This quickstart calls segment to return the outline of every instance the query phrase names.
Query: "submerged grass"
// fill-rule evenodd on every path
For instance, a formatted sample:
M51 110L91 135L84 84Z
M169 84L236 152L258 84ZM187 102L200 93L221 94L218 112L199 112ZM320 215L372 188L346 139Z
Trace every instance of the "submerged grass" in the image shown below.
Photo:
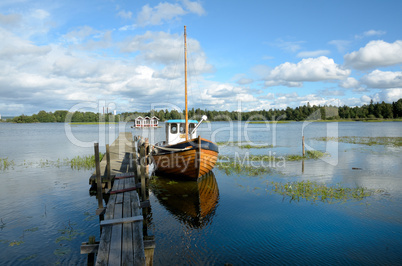
M253 148L257 149L268 148L272 148L275 146L271 145L254 145L249 142L237 142L230 141L226 142L217 142L216 144L220 146L237 146L242 149L249 149ZM246 144L241 144L241 143L245 143Z
M239 163L231 161L227 162L217 162L216 167L221 170L225 171L226 176L227 175L236 174L241 174L249 176L258 176L264 174L272 173L273 171L272 169L268 167L258 166L249 165L244 163Z
M292 201L298 201L303 200L310 201L314 202L319 201L328 203L345 202L349 200L361 201L362 200L373 195L374 191L368 189L363 187L359 187L353 188L343 187L339 184L332 186L327 186L326 184L320 183L313 181L299 181L284 183L276 182L272 181L270 183L274 192L284 196L284 198L288 198Z
M348 143L356 144L369 145L369 146L376 145L381 145L394 146L398 147L402 146L402 137L368 137L348 136L344 136L340 137L325 137L315 138L316 140L323 141L332 141Z
M244 161L260 161L267 162L288 161L295 161L309 159L318 159L328 155L329 154L319 151L315 151L317 150L312 151L308 150L310 151L307 151L305 156L293 154L281 156L265 155L251 155L247 154L244 158L236 158L237 160ZM231 160L235 159L235 158L228 156L223 155L219 155L218 158L220 160Z
M0 170L5 171L3 170L8 170L9 168L13 168L15 166L15 162L13 160L9 160L7 156L6 158L0 158Z
M29 162L25 161L17 166L13 160L8 160L8 158L0 158L0 170L4 171L10 169L10 168L14 169L14 166L23 167L27 168L28 167L38 167L42 168L51 167L62 167L69 166L75 170L79 170L83 169L88 170L95 168L95 155L87 155L85 156L77 156L71 159L67 158L61 159L60 158L55 161L46 159L40 159L39 162ZM105 154L99 153L100 162Z

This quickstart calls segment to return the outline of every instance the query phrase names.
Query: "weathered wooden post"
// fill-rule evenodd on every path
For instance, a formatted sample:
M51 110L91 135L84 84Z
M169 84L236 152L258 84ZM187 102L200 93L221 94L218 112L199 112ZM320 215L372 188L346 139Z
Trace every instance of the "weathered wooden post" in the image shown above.
M111 182L112 184L111 175L111 170L110 153L109 144L106 144L106 152L107 168L107 175L108 185L108 189L111 190Z
M302 152L303 158L305 155L305 143L304 136L302 136Z
M132 159L133 169L135 176L135 184L138 184L139 182L139 177L137 173L137 156L136 143L137 137L134 136L134 138L132 144Z
M144 144L141 145L140 152L140 157L141 171L140 169L141 175L141 194L143 202L145 199L146 201L146 185L147 179L146 181L147 175L147 171L148 167L147 164L148 158L147 154L149 147L149 142L147 138L146 137Z
M98 205L98 209L103 209L102 187L102 184L100 170L99 149L99 143L94 143L95 161L96 169L96 173L97 191Z

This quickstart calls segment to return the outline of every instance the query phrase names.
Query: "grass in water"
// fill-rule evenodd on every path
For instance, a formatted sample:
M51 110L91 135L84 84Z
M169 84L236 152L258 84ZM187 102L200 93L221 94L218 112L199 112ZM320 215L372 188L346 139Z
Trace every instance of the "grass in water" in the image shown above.
M4 171L10 169L8 168L13 168L15 166L15 162L13 160L9 160L7 156L6 158L0 158L0 170Z
M42 168L51 167L57 167L70 166L72 169L79 170L83 169L88 170L95 168L95 155L87 155L85 156L77 156L71 159L67 158L61 159L60 158L55 161L46 159L40 159L40 161L35 163L33 162L29 162L25 161L19 165L16 166L21 167L38 167ZM4 171L14 167L16 165L14 161L7 158L0 158L0 171ZM105 154L99 153L100 162Z
M268 167L258 166L256 167L252 165L245 164L234 162L218 162L215 166L219 169L224 170L226 175L230 175L234 173L237 174L243 174L249 176L258 176L264 174L272 173L272 169Z
M251 143L247 142L235 142L230 141L226 142L217 142L216 144L219 146L237 146L242 149L249 149L254 148L258 149L267 148L273 148L273 145L252 145ZM242 145L241 143L246 143Z
M305 156L292 154L290 155L279 156L265 155L245 155L246 157L244 158L240 158L244 161L256 161L273 162L286 160L289 161L296 161L306 159L318 159L328 155L329 154L319 151L309 151L311 150L307 151ZM218 158L220 160L230 160L234 158L232 157L223 155L219 155Z
M69 161L67 161L72 169L80 170L81 169L93 169L95 166L95 155L89 155L87 156L77 156L72 159ZM105 154L99 153L99 160L101 161L104 155Z
M402 137L367 137L347 136L344 136L340 137L325 137L315 138L316 140L323 141L332 141L348 143L357 144L370 145L368 146L377 145L381 145L394 146L398 147L402 146Z
M351 188L343 187L339 184L332 186L328 186L325 184L312 181L298 181L285 183L275 182L270 182L270 183L274 192L284 196L284 198L288 198L292 201L298 201L303 200L315 202L318 201L330 203L345 202L349 200L353 200L360 201L368 197L372 196L374 192L366 188L362 187Z

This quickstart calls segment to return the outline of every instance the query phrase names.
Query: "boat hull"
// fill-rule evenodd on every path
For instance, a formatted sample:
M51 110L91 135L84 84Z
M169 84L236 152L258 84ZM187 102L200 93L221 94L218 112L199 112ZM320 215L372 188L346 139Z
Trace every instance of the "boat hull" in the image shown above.
M156 171L176 177L184 177L188 179L196 180L200 177L210 172L215 166L218 156L218 149L217 145L205 139L200 138L196 138L173 145L165 146L161 149L156 148L152 156L154 162L156 166Z

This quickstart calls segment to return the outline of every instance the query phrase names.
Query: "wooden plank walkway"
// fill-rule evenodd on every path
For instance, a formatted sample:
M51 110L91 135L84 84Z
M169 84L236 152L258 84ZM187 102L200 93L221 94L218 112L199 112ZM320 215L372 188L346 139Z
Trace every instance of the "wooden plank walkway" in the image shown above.
M131 132L121 132L116 140L111 144L109 148L110 152L110 157L111 169L110 174L112 179L114 175L121 173L126 173L130 171L135 171L131 168L130 159L130 155L132 151L133 139ZM104 188L106 183L108 183L110 187L111 182L107 177L107 160L105 155L100 164L102 183ZM94 172L89 180L89 184L93 187L96 183L96 172Z
M118 193L111 193L107 206L105 216L105 220L101 222L102 232L97 256L96 265L145 265L145 260L143 236L143 227L142 218L138 193L130 188L136 187L134 173L129 173L117 174L113 186L112 191L130 190ZM131 177L119 179L118 177L123 177L125 176L131 176Z

